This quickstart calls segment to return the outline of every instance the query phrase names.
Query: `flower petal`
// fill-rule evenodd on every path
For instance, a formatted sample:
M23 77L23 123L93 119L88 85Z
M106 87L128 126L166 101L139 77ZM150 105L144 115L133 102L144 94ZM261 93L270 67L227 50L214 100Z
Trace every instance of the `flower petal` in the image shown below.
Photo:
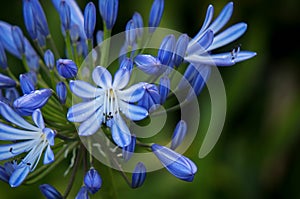
M215 34L228 22L232 14L233 10L233 2L229 2L222 10L221 12L211 25L209 27Z
M103 89L102 89L95 87L88 83L84 81L78 80L74 80L76 81L71 80L70 83L70 88L73 93L79 97L86 98L94 98L99 96L103 94L104 93Z
M39 134L38 132L22 130L14 128L5 124L1 123L0 124L0 140L10 140L8 141L22 140L35 139L38 135Z
M16 187L20 185L25 179L29 173L30 171L30 166L25 165L21 167L16 169L12 174L9 180L9 183L11 187Z
M129 145L131 141L131 135L129 130L125 122L120 115L116 115L113 120L114 120L111 128L112 136L113 139L116 144L120 147L124 147Z
M127 103L122 101L119 101L119 104L121 112L128 118L133 121L138 121L143 119L148 116L148 112L145 108L132 104Z
M114 77L113 86L113 88L118 89L123 89L128 83L130 79L130 74L129 70L128 70L125 68L120 68L116 73Z
M135 84L128 88L124 90L117 90L117 94L121 100L122 99L124 101L134 103L132 102L137 102L139 100L143 97L145 91L145 87L147 84L143 82L142 82Z
M141 54L143 55L137 55L134 60L134 61L138 68L144 72L145 73L151 75L156 75L162 72L162 68L166 68L164 67L162 67L162 65L159 59L154 57L151 55L145 55Z
M45 127L43 117L41 111L38 109L34 111L32 115L32 118L34 122L40 129L44 129Z
M0 145L0 160L3 160L11 158L20 154L28 151L34 146L35 142L35 140L28 140L30 141L26 141L10 144L6 144Z
M50 147L50 145L48 145L46 150L44 156L43 164L48 164L53 162L54 160L54 154Z
M93 114L86 120L82 123L80 125L78 129L78 134L81 136L89 136L93 134L101 127L102 123L102 118L103 120L102 114L103 112L101 107L97 112Z
M105 89L110 88L111 88L112 84L112 77L109 71L105 68L101 66L97 66L93 71L92 76L94 82L99 86Z

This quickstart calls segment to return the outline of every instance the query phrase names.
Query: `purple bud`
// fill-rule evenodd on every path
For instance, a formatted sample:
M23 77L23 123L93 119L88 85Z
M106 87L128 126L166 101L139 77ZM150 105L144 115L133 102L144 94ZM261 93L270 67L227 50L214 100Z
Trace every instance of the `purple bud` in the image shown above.
M138 162L133 172L132 176L132 180L131 187L133 188L137 188L142 186L145 180L146 176L146 168L143 163L139 162Z
M93 168L91 168L86 174L84 178L84 183L88 190L91 194L95 194L101 188L102 184L102 180L98 172Z
M184 120L180 120L177 124L174 131L172 138L171 147L169 147L173 150L174 150L181 144L184 139L186 135L187 129L187 125L185 121Z
M54 56L51 50L49 48L44 54L44 59L45 63L49 70L53 70L54 66Z
M44 196L48 199L63 199L62 195L52 186L48 184L43 184L39 186L40 190Z
M21 89L23 93L24 94L28 94L32 92L33 90L34 92L35 87L34 89L34 84L32 80L29 76L28 74L20 74L20 77L19 75Z
M95 5L91 2L89 3L88 3L85 9L84 14L84 28L86 35L88 39L92 39L96 23L96 10Z
M72 60L68 59L58 59L56 63L56 67L58 71L59 74L63 77L67 79L75 77L77 74L77 72L78 70L76 65Z
M67 96L67 90L66 86L64 82L59 82L58 84L57 82L56 89L56 93L59 99L61 104L65 104Z
M32 115L32 114L35 110L40 108L44 106L45 105L52 94L52 93L51 89L42 89L40 90L36 90L30 93L31 94L24 95L20 97L14 101L13 106L17 112L18 112L22 115L27 116Z
M156 156L167 170L173 175L179 179L190 182L193 181L195 173L197 172L197 168L196 166L191 160L184 156L166 147L158 145L159 144L154 144L150 147Z
M16 82L12 79L11 78L0 73L0 89L5 88L9 88L14 87L16 86Z
M164 9L164 0L154 0L154 1L151 8L149 20L148 26L150 27L149 32L152 33L154 32L156 28L159 24L161 20Z

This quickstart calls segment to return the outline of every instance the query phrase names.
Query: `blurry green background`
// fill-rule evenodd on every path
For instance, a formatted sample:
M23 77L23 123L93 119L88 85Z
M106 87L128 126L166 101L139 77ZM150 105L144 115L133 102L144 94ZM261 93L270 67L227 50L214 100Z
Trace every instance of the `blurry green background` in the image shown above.
M299 10L300 6L300 0L244 0L234 2L234 13L229 25L243 20L248 23L248 31L241 39L221 49L229 51L238 44L242 44L242 49L255 51L259 54L253 59L238 64L233 67L220 69L227 92L228 109L225 127L217 144L211 153L203 159L198 159L198 153L203 136L209 122L209 97L206 90L200 97L201 117L199 133L189 150L184 154L196 162L198 169L194 182L188 183L178 180L165 170L148 173L145 184L137 190L130 189L119 174L115 171L114 182L119 198L194 198L250 199L255 198L300 198L300 194L298 181L300 176L300 119L300 66L298 60L300 56L299 46L300 42L299 36L300 18ZM214 1L202 0L165 0L165 12L162 20L161 27L168 28L187 33L191 37L196 34L203 22L207 6L211 3L215 6L215 16L227 2L223 0ZM126 23L131 17L134 11L142 12L146 24L152 0L120 0L119 11L115 32L123 31ZM17 0L1 1L0 14L0 20L21 26L26 35L22 14L22 0ZM10 188L7 184L0 182L0 199L23 198L42 198L37 185L31 186L22 186L16 189ZM52 5L50 0L41 0L43 6L47 15L51 32L57 42L62 43L59 18ZM39 183L52 183L60 192L64 191L67 178L63 178L63 172L68 168L68 161ZM108 185L104 169L100 171L103 175L103 189L91 198L99 198L102 193ZM82 175L79 175L70 197L72 199L82 184ZM97 13L97 24L100 29L101 22L99 13ZM82 9L88 1L82 0L79 3ZM96 5L98 10L98 1L94 1Z

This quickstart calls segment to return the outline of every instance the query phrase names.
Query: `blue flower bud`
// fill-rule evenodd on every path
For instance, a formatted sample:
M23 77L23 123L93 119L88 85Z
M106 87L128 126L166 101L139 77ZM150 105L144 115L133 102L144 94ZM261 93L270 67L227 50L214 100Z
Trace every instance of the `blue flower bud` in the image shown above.
M185 121L184 120L180 120L177 124L174 131L172 138L171 147L169 147L173 150L174 150L181 144L184 139L186 135L187 129L187 125Z
M86 174L84 178L84 183L88 190L91 194L95 194L101 188L102 184L102 180L98 172L93 168L91 168Z
M12 101L16 101L14 100L16 99L20 96L16 88L7 88L9 89L5 89L5 97L9 102L10 104L14 102Z
M147 74L152 75L158 75L162 72L163 68L161 63L160 60L155 57L154 57L151 55L147 55L141 54L136 56L134 61L138 68Z
M33 90L34 92L34 84L32 80L29 76L28 74L20 74L20 77L19 75L21 89L23 93L24 94L28 94L32 92Z
M70 8L68 4L64 1L61 1L60 4L60 9L59 9L61 21L63 27L65 31L68 30L70 30L71 18Z
M34 14L34 9L31 1L29 0L23 0L23 13L25 26L30 36L33 40L37 39L37 26L35 22L35 18L36 16Z
M58 59L56 63L56 67L58 71L59 74L63 77L69 79L67 78L72 78L76 76L78 70L76 65L72 60L68 59Z
M153 110L155 110L160 103L160 96L156 85L150 84L146 84L145 87L145 91L143 97L138 101L138 105L143 107L151 112Z
M125 57L122 61L120 65L120 69L123 68L121 69L126 69L131 72L133 67L133 63L132 59Z
M134 152L136 143L136 138L133 134L131 137L131 141L130 144L122 148L122 155L124 160L127 161L131 158Z
M17 49L21 55L25 53L24 38L22 31L19 27L15 26L12 26L12 31L11 29L13 39Z
M78 40L79 40L80 36L80 30L78 26L79 25L74 24L76 25L72 25L70 30L70 34L71 40L74 45L75 42L75 45Z
M39 186L40 190L44 196L48 199L63 199L62 195L52 186L48 184L43 184Z
M97 45L100 45L103 41L103 31L99 30L100 31L97 31L96 37Z
M132 175L132 179L131 186L132 188L136 188L141 187L145 180L146 176L146 168L143 163L139 162L138 161L137 165L136 165Z
M44 61L49 70L53 70L54 66L54 56L51 50L49 48L44 54Z
M14 101L13 106L17 112L18 111L21 115L27 116L32 115L32 114L34 111L35 110L41 108L45 105L52 94L52 93L51 89L43 89L39 90L34 90L36 91L29 93L31 94L24 95L20 97Z
M7 69L7 65L8 67L7 62L7 57L3 46L1 42L0 43L0 68L5 69Z
M105 23L107 29L110 30L112 29L115 23L117 17L118 9L118 0L99 0L99 8L101 16Z
M175 36L173 35L169 35L165 37L162 42L158 52L158 58L164 66L165 65L169 65L172 59L174 47L175 45Z
M160 80L159 86L160 100L160 104L164 104L168 96L170 89L170 80L167 76L163 76Z
M66 86L64 82L59 82L58 84L57 82L56 89L56 93L59 99L61 104L65 104L67 96L67 90Z
M87 187L83 186L83 188L82 186L75 198L76 199L89 199L88 191Z
M175 66L178 66L183 62L184 58L188 45L189 41L189 36L188 38L187 34L182 34L178 39L175 48L173 58L173 62Z
M45 37L46 37L50 34L45 14L41 5L38 0L32 0L33 10L33 11L35 18L35 22L37 25L39 32Z
M132 19L134 22L134 23L136 30L136 34L138 38L141 38L143 34L143 26L144 28L142 16L139 14L141 13L135 12L132 18Z
M85 33L88 39L92 39L96 23L96 12L95 5L91 2L89 3L88 3L85 9L84 14L84 27Z
M156 156L167 170L173 175L179 179L190 182L193 181L195 173L197 172L197 168L196 166L191 160L184 156L166 147L158 145L159 144L154 144L150 147Z
M5 88L9 88L14 87L16 86L16 82L12 79L11 78L0 73L0 89Z
M150 27L149 30L150 33L152 33L154 32L156 28L159 24L161 20L164 9L164 0L154 0L154 1L151 8L149 20L148 26Z
M136 32L135 25L133 20L131 20L127 23L125 33L126 42L127 42L129 46L133 46L135 42L136 38Z

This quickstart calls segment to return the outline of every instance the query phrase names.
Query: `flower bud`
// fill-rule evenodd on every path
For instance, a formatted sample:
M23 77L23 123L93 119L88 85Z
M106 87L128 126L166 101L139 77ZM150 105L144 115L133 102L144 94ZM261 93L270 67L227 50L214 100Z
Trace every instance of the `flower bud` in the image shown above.
M67 96L67 90L66 86L64 82L59 82L58 84L57 82L56 89L56 93L59 99L61 104L65 104Z
M63 27L65 31L68 30L70 30L71 18L71 14L69 5L64 1L61 1L60 4L60 12L61 22Z
M131 20L127 23L125 33L126 42L127 42L129 46L133 46L135 42L136 38L136 32L135 25L133 20Z
M175 44L175 39L174 35L169 35L165 37L162 42L158 52L158 58L164 66L165 65L170 65L171 59L172 61L173 52Z
M138 68L147 74L152 75L158 75L162 70L162 65L159 59L156 58L151 55L147 55L141 54L136 56L134 61Z
M145 91L143 97L138 101L138 105L143 107L149 111L152 111L156 109L156 108L160 103L160 97L159 92L156 85L151 84L147 84L143 87L145 87Z
M0 89L7 88L15 87L16 86L16 82L12 79L11 78L0 73Z
M96 23L96 12L95 5L91 2L89 3L88 3L85 9L84 14L84 27L85 33L88 39L92 39Z
M100 13L102 17L102 18L105 23L107 29L110 30L112 29L115 23L117 17L118 9L118 0L99 0L99 7Z
M160 104L164 104L164 103L166 100L168 96L170 89L170 80L167 76L163 76L160 80L159 86L160 100Z
M127 161L130 159L134 152L136 143L136 138L133 134L131 137L131 140L130 144L122 148L122 152L123 158L126 162Z
M131 72L133 67L133 63L132 59L126 57L126 58L123 59L120 65L120 69L126 69Z
M188 46L189 38L186 34L182 34L178 39L175 47L173 58L173 62L175 66L178 66L183 62L186 51Z
M49 48L44 54L44 59L45 63L49 70L53 70L54 66L54 56L51 50Z
M97 45L100 45L103 41L103 31L99 30L98 32L97 30L96 37Z
M148 26L150 27L149 30L150 33L152 33L154 32L156 28L159 24L161 20L164 9L164 0L154 0L154 1L151 8L149 20Z
M7 69L7 65L8 67L7 62L7 57L3 46L1 42L0 43L0 68L5 69L3 70Z
M136 34L138 38L141 38L143 34L143 20L141 15L139 14L141 13L135 12L132 18L132 19L134 22L134 23L136 30Z
M62 77L66 78L66 79L75 77L77 74L77 72L78 70L76 65L72 60L68 59L58 59L56 63L56 67L58 72Z
M63 199L62 195L52 186L48 184L43 184L39 186L40 190L44 196L48 199Z
M19 76L21 89L23 93L24 94L28 94L32 92L33 90L34 92L34 85L31 78L30 78L28 74L22 74Z
M75 198L76 199L89 199L88 191L87 187L83 186L84 187L81 187L78 193Z
M158 145L159 144L154 144L150 147L156 156L167 170L173 175L179 179L190 182L193 181L195 173L197 172L197 168L196 166L191 160L184 156L166 147Z
M172 138L171 147L169 147L173 150L174 150L181 144L184 139L186 135L187 129L187 125L185 121L184 120L180 120L177 124L174 131Z
M98 172L92 167L86 174L84 178L84 183L86 187L91 194L95 194L101 188L102 184L102 180Z
M25 54L24 37L22 31L19 27L15 26L12 26L12 32L11 30L12 34L13 40L15 44L17 49L21 55Z
M132 188L136 188L140 187L144 183L146 176L146 168L143 163L139 162L138 161L137 165L136 165L132 175L132 179L131 186Z

